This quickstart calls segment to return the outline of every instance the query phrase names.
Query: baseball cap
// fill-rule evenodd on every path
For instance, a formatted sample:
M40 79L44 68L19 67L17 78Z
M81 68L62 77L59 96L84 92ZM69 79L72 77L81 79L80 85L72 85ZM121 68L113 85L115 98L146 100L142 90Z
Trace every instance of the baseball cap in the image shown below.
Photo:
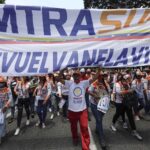
M80 72L85 73L85 69L83 67L82 69L81 67Z

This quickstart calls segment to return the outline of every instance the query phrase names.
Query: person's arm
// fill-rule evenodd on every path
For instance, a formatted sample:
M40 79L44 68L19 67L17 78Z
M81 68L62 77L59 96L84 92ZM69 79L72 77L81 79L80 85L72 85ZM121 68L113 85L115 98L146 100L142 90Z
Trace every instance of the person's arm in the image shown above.
M46 104L51 95L52 90L51 85L52 84L48 84L44 85L47 87L48 92L45 98L43 103Z
M95 73L94 77L89 79L89 84L91 84L98 79L99 76L101 71L101 68L98 68L98 70L96 74Z
M143 81L144 86L144 90L147 91L148 87L148 80L146 78L144 82Z
M65 87L69 89L70 87L70 85L75 81L69 80L64 80L64 85L67 86Z
M14 87L14 91L17 96L18 94L18 87L20 83L21 82L17 82L16 86Z
M88 94L92 96L94 99L98 101L100 98L100 96L99 98L95 92L94 94L94 87L92 86L90 86L88 90Z
M58 83L57 86L57 93L60 98L62 97L62 83Z
M7 93L7 97L6 102L2 110L3 112L4 114L8 108L9 108L10 104L12 101L12 93L10 91Z
M36 96L36 94L38 87L36 87L33 93L33 96Z

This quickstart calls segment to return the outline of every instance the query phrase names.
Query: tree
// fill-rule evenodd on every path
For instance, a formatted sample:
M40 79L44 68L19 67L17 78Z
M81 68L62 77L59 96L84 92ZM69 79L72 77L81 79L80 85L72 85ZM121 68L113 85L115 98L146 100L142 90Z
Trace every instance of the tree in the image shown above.
M5 2L5 0L0 0L0 4L4 4Z
M84 2L84 8L87 9L93 8L102 9L110 9L125 8L137 8L144 7L142 8L149 7L150 7L150 0L83 0Z

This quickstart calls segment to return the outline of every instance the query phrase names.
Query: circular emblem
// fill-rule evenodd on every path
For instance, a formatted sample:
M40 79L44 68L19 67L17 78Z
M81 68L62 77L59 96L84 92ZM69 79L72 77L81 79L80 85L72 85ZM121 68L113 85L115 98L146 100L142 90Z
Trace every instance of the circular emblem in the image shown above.
M76 87L73 92L75 96L79 97L82 93L82 91L80 87Z

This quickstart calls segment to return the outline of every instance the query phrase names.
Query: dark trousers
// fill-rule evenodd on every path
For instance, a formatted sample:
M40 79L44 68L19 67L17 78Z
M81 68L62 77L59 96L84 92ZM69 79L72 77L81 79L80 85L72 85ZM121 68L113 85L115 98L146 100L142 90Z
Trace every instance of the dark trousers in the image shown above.
M91 103L91 110L93 114L96 121L96 132L98 132L99 136L100 143L104 141L104 137L103 126L103 119L104 113L101 112L97 110L97 105L95 105Z
M61 97L65 100L65 104L63 106L63 117L67 118L68 114L68 95L64 95Z
M34 108L35 100L35 96L30 96L30 104L31 114L34 114L35 112L35 108L34 110L35 106Z
M125 106L121 103L117 103L115 104L116 108L116 112L113 118L113 122L112 120L113 124L115 124L119 117L125 113L126 113L130 124L132 130L136 130L136 128L135 123L132 111L132 107L129 107Z
M21 128L20 127L22 118L23 108L24 106L26 113L28 121L30 117L30 111L29 107L30 103L29 98L23 98L25 99L21 98L19 99L18 100L18 105L17 103L18 110L17 123L17 127Z
M51 98L49 98L48 103L48 108L52 108L52 105Z
M46 118L47 114L47 104L43 104L44 100L40 100L38 101L37 112L40 122L40 124L45 123Z
M143 98L138 98L133 108L136 115L138 115L139 111L145 107L144 100Z
M85 96L85 97L87 108L90 106L89 97L89 95L86 91Z

